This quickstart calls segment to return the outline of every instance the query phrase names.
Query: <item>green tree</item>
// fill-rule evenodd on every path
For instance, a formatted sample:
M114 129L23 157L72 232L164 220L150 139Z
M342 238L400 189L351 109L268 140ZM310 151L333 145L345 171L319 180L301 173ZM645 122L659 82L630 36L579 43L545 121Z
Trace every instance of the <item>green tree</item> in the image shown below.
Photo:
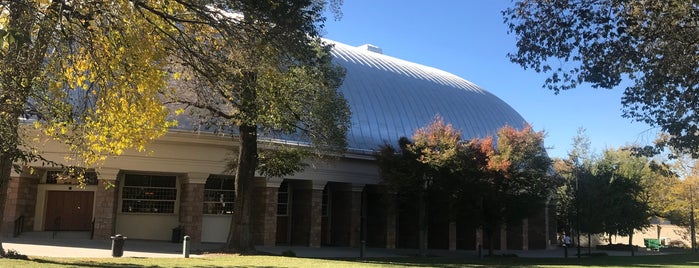
M189 46L179 46L175 54L171 55L178 72L184 76L184 80L179 82L179 89L170 101L199 118L199 124L204 128L226 130L236 137L239 150L235 165L235 197L233 218L227 244L229 248L239 251L249 251L254 249L251 229L252 195L252 185L257 169L269 176L281 176L301 170L294 167L282 169L270 165L277 163L299 167L302 157L292 157L299 161L289 161L274 159L272 151L266 151L263 159L258 156L258 134L263 133L265 139L286 138L293 137L300 140L303 146L309 145L319 153L342 153L346 146L346 134L349 127L350 114L348 105L338 89L344 77L344 70L332 63L331 46L325 43L318 37L323 18L325 1L287 0L283 1L247 1L233 2L239 4L219 11L220 16L233 18L232 25L177 27L178 35L172 38L177 42ZM292 151L285 149L283 157L287 157ZM235 27L242 27L235 32Z
M165 119L168 114L159 97L166 91L167 75L165 71L166 48L163 36L129 1L16 1L0 1L0 113L0 208L0 220L4 209L8 181L13 168L34 161L45 161L31 140L32 126L23 122L33 121L43 134L65 143L75 154L74 164L81 167L95 167L108 155L119 155L127 148L143 150L146 143L164 134L172 123Z
M553 193L554 189L550 171L552 162L546 152L543 142L544 132L534 132L530 125L520 130L504 125L497 133L497 146L492 146L492 139L486 139L480 147L487 157L487 175L480 178L478 182L482 201L482 227L490 243L489 254L493 254L495 230L504 223L514 223L529 216L535 211L544 207L547 200Z
M657 172L653 170L655 164L646 157L634 155L629 148L614 150L605 150L603 157L595 164L595 177L602 182L599 189L604 195L602 205L604 209L596 212L604 215L603 226L603 231L610 235L617 235L629 236L629 246L632 247L632 240L635 230L641 230L649 226L651 216L658 214L652 208L651 204L655 198L652 194L653 189L643 187L653 181L660 179Z
M568 157L564 159L555 159L553 165L555 172L561 179L560 184L557 189L556 199L557 201L557 216L560 223L559 226L563 226L565 232L570 232L572 228L577 228L574 224L576 216L577 208L575 201L579 187L579 178L586 169L588 174L594 157L590 151L590 142L588 137L586 136L584 128L579 128L576 135L573 139L573 147L568 153Z
M0 213L4 212L5 191L13 163L23 163L41 159L22 133L20 118L29 118L49 136L66 143L77 154L76 165L92 168L109 155L118 155L128 148L144 150L147 142L164 134L173 123L167 120L168 110L162 105L163 97L168 98L177 80L190 79L216 85L209 89L223 90L225 98L238 106L226 107L225 111L236 115L233 124L237 124L242 142L238 181L251 182L257 162L255 146L258 120L263 117L280 125L291 122L304 122L293 126L308 131L308 140L321 147L342 148L348 120L346 105L343 98L334 91L341 80L341 71L329 64L328 47L320 44L316 37L324 19L321 15L325 1L129 1L61 1L47 0L31 1L0 1L0 99ZM284 86L300 87L299 91L317 87L316 91L303 95L312 106L295 105L295 98L289 98L289 103L277 102L278 106L268 106L270 112L257 113L256 109L269 98L281 99L297 93ZM240 248L250 248L249 228L238 232L242 240ZM290 104L297 109L290 119L280 116L279 110ZM239 63L260 64L258 69L234 66ZM337 10L341 1L329 0L331 7ZM258 98L256 88L264 88ZM238 199L237 204L249 204ZM240 193L239 198L250 197Z
M451 191L447 185L453 185L450 181L455 175L458 168L458 157L464 149L461 138L461 132L453 128L452 124L446 124L442 118L437 116L430 124L417 130L413 136L413 142L404 137L399 140L400 150L399 152L390 145L384 145L379 152L377 158L383 183L387 185L394 191L400 194L403 201L413 200L417 208L418 216L418 242L421 256L425 256L427 248L427 220L429 216L427 209L430 205L443 200L444 195L449 196Z
M511 61L523 67L550 74L544 86L557 92L574 88L586 82L597 88L614 88L627 79L631 81L625 89L622 100L624 116L657 127L670 134L668 145L689 150L694 156L699 156L699 138L696 134L699 128L699 115L696 104L699 100L699 74L697 70L699 62L699 41L696 37L699 32L698 21L699 8L695 2L682 0L654 1L628 0L623 1L534 0L530 1L516 1L513 6L503 11L504 21L517 39L517 51L508 55Z

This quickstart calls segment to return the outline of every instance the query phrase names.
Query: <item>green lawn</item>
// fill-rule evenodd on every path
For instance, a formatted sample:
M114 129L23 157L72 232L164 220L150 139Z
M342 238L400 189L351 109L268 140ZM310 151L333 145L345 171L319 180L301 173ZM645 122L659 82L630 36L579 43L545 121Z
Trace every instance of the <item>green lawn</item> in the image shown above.
M470 258L448 258L438 257L416 258L388 258L366 259L332 259L334 260L271 256L208 255L202 258L115 258L91 259L31 257L27 260L13 259L0 259L0 267L115 267L119 268L130 267L330 267L334 268L349 267L582 267L699 267L699 255L679 254L676 255L624 257L609 257L571 258L565 259L561 258L549 259L521 258L511 257L478 259Z

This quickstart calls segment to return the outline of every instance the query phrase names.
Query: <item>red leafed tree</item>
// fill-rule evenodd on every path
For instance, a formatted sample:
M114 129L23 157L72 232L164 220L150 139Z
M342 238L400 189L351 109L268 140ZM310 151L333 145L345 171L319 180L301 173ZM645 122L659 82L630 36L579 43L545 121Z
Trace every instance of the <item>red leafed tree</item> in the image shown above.
M492 139L482 139L480 149L487 157L487 164L484 176L477 180L481 207L479 218L486 237L489 241L489 254L493 255L495 234L503 223L516 223L542 208L551 192L553 182L550 178L549 173L552 162L546 152L543 142L544 132L535 132L528 124L521 131L509 126L502 127L497 134L497 143L494 147Z

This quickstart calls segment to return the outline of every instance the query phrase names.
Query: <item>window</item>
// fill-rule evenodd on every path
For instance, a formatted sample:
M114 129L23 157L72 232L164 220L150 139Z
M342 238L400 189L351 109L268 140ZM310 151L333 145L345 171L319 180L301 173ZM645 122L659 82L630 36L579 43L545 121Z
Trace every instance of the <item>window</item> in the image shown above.
M232 176L212 175L207 178L204 191L204 209L203 213L208 214L233 214L233 204L235 196L234 185L236 179Z
M289 196L288 184L285 180L284 182L282 182L278 190L278 194L277 199L278 197L277 208L277 215L280 216L287 216L288 214Z
M122 191L122 212L143 213L174 213L177 192L176 185L176 176L171 176L149 175L126 174L124 184Z
M85 185L97 185L98 180L96 172L92 171L77 170L70 168L66 170L51 170L47 171L46 176L46 184L71 184L76 185L80 183L79 179L82 175Z

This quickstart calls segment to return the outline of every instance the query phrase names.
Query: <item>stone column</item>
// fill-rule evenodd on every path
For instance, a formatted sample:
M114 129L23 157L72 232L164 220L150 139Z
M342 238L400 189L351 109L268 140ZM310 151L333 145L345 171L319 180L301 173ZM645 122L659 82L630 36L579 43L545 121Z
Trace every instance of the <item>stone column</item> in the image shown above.
M501 226L500 231L500 250L507 250L507 225L503 223Z
M180 191L181 191L179 203L179 218L180 224L184 227L182 235L189 235L191 243L200 243L201 239L203 215L204 191L205 183L210 174L206 173L200 173L192 172L187 174L182 179Z
M364 188L364 184L351 184L351 195L350 222L348 223L350 226L350 247L356 247L360 246L361 239L362 210L362 193Z
M457 226L455 221L450 221L449 224L449 233L448 231L449 239L449 250L451 251L455 251L457 247Z
M312 186L310 200L310 210L309 243L309 247L320 247L321 243L322 221L322 196L326 181L313 181Z
M114 234L119 197L118 196L118 179L119 169L111 168L102 168L98 170L98 184L95 195L94 210L94 238L101 239L107 239Z
M529 220L526 218L522 220L522 237L522 249L524 250L528 250L529 248Z
M15 176L13 171L7 186L6 201L5 206L3 223L1 233L8 238L12 236L16 228L21 228L20 232L26 231L32 229L34 222L34 215L36 206L37 190L40 178L37 173L37 171L25 166L22 169L21 174ZM15 221L21 217L23 217L23 226L15 226Z
M546 202L545 208L544 211L544 219L545 229L544 227L546 244L544 248L549 249L555 248L557 243L554 241L552 241L550 233L552 230L556 230L556 228L555 227L551 229L550 222L550 214L550 209L554 211L555 211L555 206L555 202L551 203L552 200L549 198ZM553 221L555 225L555 223L557 221ZM555 235L554 238L555 240Z
M387 197L386 208L386 249L396 249L396 239L397 213L397 209L396 194L390 193L386 193Z
M272 246L276 245L277 217L277 206L278 190L283 180L278 178L256 178L256 196L254 197L255 207L252 217L252 224L253 238L256 245Z
M478 228L476 231L476 239L475 244L476 242L475 248L478 249L480 245L482 247L483 247L484 235L483 230L482 228Z

